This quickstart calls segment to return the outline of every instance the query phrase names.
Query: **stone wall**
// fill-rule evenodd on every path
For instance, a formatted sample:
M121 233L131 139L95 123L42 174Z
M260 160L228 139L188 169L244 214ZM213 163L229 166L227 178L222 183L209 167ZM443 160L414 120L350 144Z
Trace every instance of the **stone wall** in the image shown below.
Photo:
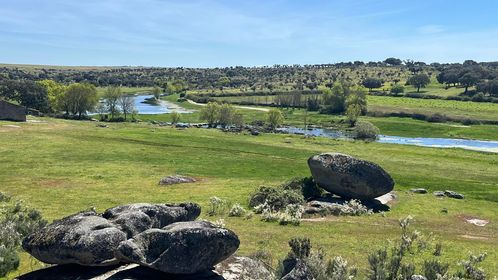
M25 122L26 120L26 111L24 107L7 102L3 100L0 100L0 120L4 120L21 121Z

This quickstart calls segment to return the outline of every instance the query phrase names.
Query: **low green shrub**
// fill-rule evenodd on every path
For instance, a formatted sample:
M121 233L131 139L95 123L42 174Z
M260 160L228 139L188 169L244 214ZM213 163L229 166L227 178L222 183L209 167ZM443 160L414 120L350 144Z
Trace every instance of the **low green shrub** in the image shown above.
M229 204L228 201L227 201L215 196L211 197L210 196L208 214L209 216L220 215L225 214L228 208L229 208Z
M365 121L358 121L355 126L353 130L353 138L359 140L366 140L373 141L377 139L380 132L380 131L376 126L369 122Z
M19 264L19 259L18 252L23 238L35 231L46 225L47 221L43 220L39 211L27 207L20 201L12 202L10 197L0 192L0 277L4 277L9 272L18 268Z
M236 203L231 207L229 211L228 216L235 217L241 217L245 215L246 213L246 211L240 204Z
M255 207L262 204L267 203L273 211L279 211L283 209L290 204L304 204L304 199L301 193L291 189L285 189L281 187L276 188L264 186L261 186L250 198L249 206L254 208Z

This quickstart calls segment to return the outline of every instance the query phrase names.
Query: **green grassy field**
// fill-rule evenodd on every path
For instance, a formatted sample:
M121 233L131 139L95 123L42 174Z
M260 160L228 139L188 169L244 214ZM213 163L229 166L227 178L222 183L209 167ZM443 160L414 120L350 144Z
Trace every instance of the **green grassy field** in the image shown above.
M288 250L287 241L293 236L308 236L316 247L322 247L329 256L341 255L365 271L367 264L366 256L368 252L381 246L399 235L398 220L408 215L416 217L413 226L426 235L432 233L443 242L443 261L454 264L469 253L489 252L488 258L483 265L490 275L498 275L498 254L496 250L498 243L498 155L455 149L440 149L398 145L344 141L321 138L307 139L298 136L266 134L256 137L243 134L224 133L217 130L195 129L180 130L143 123L111 123L108 128L97 127L95 123L39 118L39 122L15 123L19 128L5 126L13 123L0 122L0 173L1 191L11 195L42 211L45 218L52 220L94 206L100 211L116 205L137 202L170 202L195 201L206 209L209 197L216 196L247 206L248 196L258 186L264 184L276 185L291 178L310 175L306 162L307 158L316 153L329 151L346 153L378 163L391 173L396 182L395 190L398 196L389 213L358 217L336 217L321 221L305 222L300 227L286 226L261 222L256 216L249 220L219 216L209 217L204 212L200 218L212 220L224 218L227 226L238 234L241 240L240 255L256 252L261 246L259 241L266 240L276 259L282 258ZM466 194L466 200L438 199L431 195L413 195L406 191L414 187L424 187L430 191L450 189ZM172 174L182 174L199 178L199 183L164 187L157 186L160 177ZM21 269L8 277L40 267L38 263L23 255ZM478 227L465 222L463 217L477 217L491 221L486 227ZM448 209L448 213L440 212L444 208Z
M484 103L465 101L446 100L434 99L423 99L400 97L378 96L368 96L367 98L369 112L396 113L402 112L409 113L417 113L430 115L437 113L450 117L462 119L469 118L481 120L498 120L498 103ZM268 104L273 102L275 96L238 96L234 97L217 97L218 100L230 102L239 102L246 101L257 104Z

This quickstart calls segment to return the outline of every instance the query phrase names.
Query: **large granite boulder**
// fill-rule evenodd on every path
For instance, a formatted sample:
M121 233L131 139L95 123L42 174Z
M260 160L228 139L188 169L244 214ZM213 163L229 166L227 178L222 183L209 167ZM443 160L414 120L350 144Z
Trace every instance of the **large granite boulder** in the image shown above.
M269 267L262 262L261 261L246 257L232 256L220 263L215 266L215 271L220 275L226 280L253 280L270 279L274 279L274 275L270 267Z
M308 164L314 180L319 186L332 193L345 198L351 198L365 200L370 200L388 193L393 190L394 185L394 181L388 173L375 163L359 159L354 158L348 155L337 153L325 153L313 156L308 159Z
M195 178L179 175L170 175L172 176L167 176L163 178L159 181L159 185L169 185L185 183L191 183L196 182L196 179Z
M118 262L114 255L115 250L121 242L127 239L126 234L122 231L114 226L114 224L92 211L80 213L64 218L53 223L30 235L24 239L22 245L23 249L42 262L52 264L77 264L89 266L99 266L116 264Z
M111 221L127 234L127 237L130 238L139 233L151 228L161 228L173 223L183 221L190 221L194 220L199 216L201 211L200 206L194 203L168 204L156 204L138 203L136 204L124 205L111 208L105 211L102 216Z
M210 269L215 265L229 257L238 249L240 242L236 234L227 229L219 228L208 222L200 221L192 222L180 222L172 224L161 229L149 229L120 244L116 252L116 257L125 262L129 262L152 268L166 273L177 274L190 274Z

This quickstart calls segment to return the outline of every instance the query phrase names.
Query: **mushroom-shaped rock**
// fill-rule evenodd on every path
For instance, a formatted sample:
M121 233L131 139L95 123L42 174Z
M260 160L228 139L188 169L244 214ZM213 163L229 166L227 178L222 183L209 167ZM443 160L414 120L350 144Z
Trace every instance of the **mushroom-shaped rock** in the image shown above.
M116 252L116 257L122 261L135 263L167 273L174 274L191 274L210 269L215 265L229 257L238 249L240 242L236 234L230 230L217 227L211 223L202 221L194 221L192 222L180 222L169 225L161 229L149 229L120 244Z
M324 154L315 155L309 158L308 163L311 173L316 183L321 187L330 192L345 198L351 198L365 200L370 200L388 193L393 190L394 185L394 181L388 173L378 165L368 161L355 158L348 155L337 153L322 153Z
M22 248L37 259L43 262L51 264L76 264L88 266L97 266L112 265L118 263L114 256L114 251L121 242L126 240L126 234L115 226L110 222L93 211L75 214L54 222L26 237L23 241Z
M158 204L136 203L138 204L123 205L108 209L104 212L102 216L116 224L126 233L129 238L148 229L155 228L161 228L176 222L195 220L200 214L201 210L200 206L194 203L168 204Z

